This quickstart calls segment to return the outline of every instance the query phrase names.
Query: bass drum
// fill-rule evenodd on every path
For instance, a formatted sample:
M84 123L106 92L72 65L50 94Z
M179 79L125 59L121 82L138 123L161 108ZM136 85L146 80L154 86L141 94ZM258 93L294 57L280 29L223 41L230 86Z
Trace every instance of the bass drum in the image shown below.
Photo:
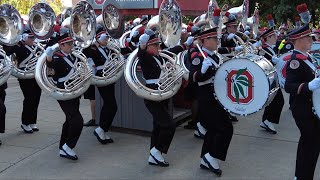
M290 51L289 51L283 54L279 57L279 62L274 66L276 67L279 81L279 84L281 88L284 88L286 77L286 70L287 64L291 58L291 57L293 50L292 50Z
M265 57L252 54L245 54L247 55L242 55L225 62L218 68L214 80L214 93L216 98L228 112L237 115L246 116L259 111L271 102L276 94L276 92L279 88L277 73L275 67Z

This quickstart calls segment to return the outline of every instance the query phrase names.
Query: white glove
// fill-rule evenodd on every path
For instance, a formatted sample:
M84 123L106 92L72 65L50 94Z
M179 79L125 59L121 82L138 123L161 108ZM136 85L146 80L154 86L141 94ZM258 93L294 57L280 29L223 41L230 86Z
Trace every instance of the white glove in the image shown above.
M212 64L209 58L205 58L203 62L202 63L201 72L202 74L206 73L206 72L211 65L212 67Z
M52 57L54 52L55 51L51 48L53 47L47 47L45 51L45 52L47 55L47 57Z
M101 34L99 38L99 41L102 41L108 38L108 34L107 36L104 32L104 34Z
M131 42L131 38L126 38L126 42L129 42L127 43Z
M320 88L320 78L315 78L307 84L309 85L308 86L309 90L313 91Z
M243 50L243 48L240 44L240 46L236 46L235 48L236 49L234 50L238 52Z
M140 34L139 33L136 29L136 32L135 30L132 36L133 37L135 37Z
M249 31L245 31L244 34L248 36L250 33Z
M273 56L272 57L272 61L275 65L276 64L279 62L279 58L275 55Z
M23 33L22 35L22 39L21 37L22 41L26 41L28 39L29 35L27 33Z
M257 48L258 46L259 48L262 44L260 40L256 42L252 45Z
M189 36L186 41L185 44L186 46L190 46L193 42L194 41L194 37L193 36Z
M235 34L234 33L230 33L227 38L229 40L233 39L235 36Z
M139 41L140 45L146 45L150 37L150 36L146 34L143 34L139 37Z

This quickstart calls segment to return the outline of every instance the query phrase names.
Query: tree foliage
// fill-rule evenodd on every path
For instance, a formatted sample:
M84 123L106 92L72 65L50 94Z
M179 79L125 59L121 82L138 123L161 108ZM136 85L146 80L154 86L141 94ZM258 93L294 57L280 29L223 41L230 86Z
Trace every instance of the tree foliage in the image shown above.
M0 4L9 4L16 8L22 16L23 15L28 15L31 8L31 7L37 3L41 2L41 0L0 0ZM46 1L51 7L54 11L56 15L60 14L61 12L64 8L63 3L62 5L61 0L46 0Z

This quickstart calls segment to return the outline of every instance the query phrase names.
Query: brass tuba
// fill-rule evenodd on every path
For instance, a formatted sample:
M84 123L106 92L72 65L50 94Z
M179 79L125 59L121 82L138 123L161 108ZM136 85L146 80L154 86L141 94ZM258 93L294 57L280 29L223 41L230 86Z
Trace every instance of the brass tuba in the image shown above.
M46 65L46 60L47 56L45 52L42 54L37 63L36 68L35 77L41 89L50 94L49 95L58 100L66 100L75 98L79 96L85 92L89 88L91 81L92 71L87 62L87 59L83 53L81 52L82 48L86 48L90 45L92 41L96 31L96 27L95 14L93 9L91 5L84 1L82 1L77 3L73 10L71 15L70 20L66 19L65 21L69 21L71 23L66 25L70 27L70 33L73 38L77 47L71 52L76 57L81 60L77 63L76 63L74 68L74 72L64 84L66 89L57 88L55 81L49 76L50 72ZM52 46L53 49L58 50L58 43Z
M11 46L16 44L20 39L21 35L23 31L23 23L21 17L19 13L13 6L7 4L4 4L0 5L0 43L2 44ZM11 59L7 56L6 55L5 51L0 46L0 57L1 55L0 64L0 85L4 84L6 82L10 75L12 71L12 64Z
M110 51L109 50L108 58L102 69L102 76L93 76L91 80L91 84L98 86L104 86L115 83L123 74L125 62L125 58L122 56L119 41L116 39L119 38L119 32L123 32L124 30L122 26L122 18L117 7L117 4L113 4L108 1L104 2L104 7L102 11L102 14L97 17L97 22L103 24L106 29L108 33L111 37L108 42L107 47Z
M175 54L174 58L167 54L163 51L160 52L160 56L168 60L162 68L162 74L159 78L158 83L158 88L159 89L155 90L148 88L141 82L142 78L140 78L136 71L138 66L139 60L137 56L138 49L131 53L127 60L127 63L125 69L125 79L129 86L135 93L138 96L147 99L155 101L159 101L167 99L171 97L177 93L182 83L182 76L187 73L179 60ZM177 45L180 38L175 37L181 35L181 28L182 22L181 17L181 11L177 3L173 0L164 0L160 6L159 15L159 29L161 37L168 47L171 47L168 45ZM147 27L150 27L149 22ZM177 40L175 42L171 40Z

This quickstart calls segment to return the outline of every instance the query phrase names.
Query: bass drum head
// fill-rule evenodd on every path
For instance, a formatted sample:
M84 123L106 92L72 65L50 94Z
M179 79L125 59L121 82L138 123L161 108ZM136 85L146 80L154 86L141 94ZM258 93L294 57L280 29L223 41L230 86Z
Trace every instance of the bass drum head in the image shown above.
M289 58L292 54L293 51L288 51L290 52L287 52L283 54L279 57L279 61L275 66L277 70L278 77L280 86L282 88L284 88L286 76L286 71L287 63L289 62L290 58Z
M320 115L320 89L316 89L318 90L313 91L312 96L312 100L314 111L314 112L319 119Z
M215 76L214 81L214 86L215 96L225 109L230 112L237 115L245 116L256 112L263 108L267 101L269 96L270 87L269 83L269 79L266 74L271 70L274 69L272 65L269 61L262 57L252 54L245 55L246 56L230 60L223 63L218 69Z

